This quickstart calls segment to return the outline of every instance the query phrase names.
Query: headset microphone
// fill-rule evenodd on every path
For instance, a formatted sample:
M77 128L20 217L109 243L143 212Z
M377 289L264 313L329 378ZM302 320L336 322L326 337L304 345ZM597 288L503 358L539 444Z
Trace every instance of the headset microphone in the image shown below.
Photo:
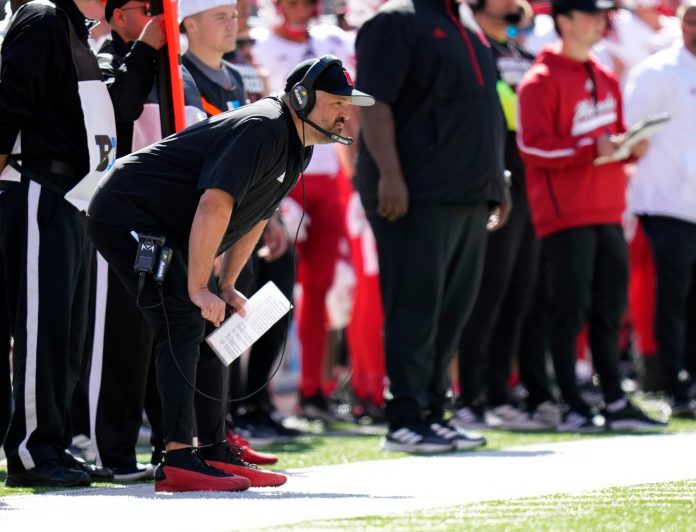
M319 126L319 125L305 117L300 117L300 119L307 123L332 141L348 146L352 145L354 141L352 137L345 137L329 131Z

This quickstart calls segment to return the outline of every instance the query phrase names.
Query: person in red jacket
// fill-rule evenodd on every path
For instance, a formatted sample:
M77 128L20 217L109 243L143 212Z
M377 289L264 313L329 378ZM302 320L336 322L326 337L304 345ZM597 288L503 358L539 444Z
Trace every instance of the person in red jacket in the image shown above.
M553 0L552 13L561 42L543 51L525 76L518 90L520 114L518 145L527 169L527 190L535 232L542 240L543 255L547 263L551 295L551 326L550 347L561 394L569 409L559 430L583 432L602 430L603 421L612 430L642 429L664 425L647 416L627 399L620 386L618 333L627 298L627 247L620 222L625 206L626 178L622 160L595 165L596 157L610 156L618 150L625 130L619 85L615 77L591 56L591 48L600 41L606 28L608 11L616 6L612 0ZM604 420L596 416L580 394L575 375L576 348L575 339L585 323L589 323L589 335L594 364L600 378L605 401ZM633 147L632 156L640 156L648 149L646 142Z

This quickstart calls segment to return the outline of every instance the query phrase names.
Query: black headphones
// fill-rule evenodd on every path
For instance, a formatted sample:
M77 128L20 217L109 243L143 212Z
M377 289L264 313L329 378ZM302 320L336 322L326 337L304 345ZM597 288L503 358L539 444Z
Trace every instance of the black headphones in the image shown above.
M322 73L331 66L336 65L342 68L342 63L340 59L332 55L327 54L317 59L310 67L304 75L302 79L293 85L289 99L292 107L301 118L306 118L311 112L316 102L316 93L314 89L314 85Z

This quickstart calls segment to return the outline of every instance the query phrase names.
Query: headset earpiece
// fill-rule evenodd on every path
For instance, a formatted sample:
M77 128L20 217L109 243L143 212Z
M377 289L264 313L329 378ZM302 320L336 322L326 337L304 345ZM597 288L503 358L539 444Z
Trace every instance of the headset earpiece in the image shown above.
M316 102L316 93L314 89L314 85L323 72L332 65L342 66L342 62L337 57L327 54L317 59L309 68L301 80L296 83L291 89L290 102L292 107L301 118L306 118L311 112Z

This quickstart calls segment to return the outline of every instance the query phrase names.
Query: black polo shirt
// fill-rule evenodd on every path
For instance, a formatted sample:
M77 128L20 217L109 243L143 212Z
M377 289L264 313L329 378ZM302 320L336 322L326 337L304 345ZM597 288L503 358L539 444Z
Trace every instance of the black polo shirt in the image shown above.
M312 148L303 148L295 128L289 109L277 98L265 98L255 103L201 122L116 162L114 171L105 179L90 205L88 215L91 219L124 229L163 235L181 249L186 249L193 220L202 193L207 189L218 188L231 194L235 200L233 213L219 250L220 254L262 220L269 218L296 183L299 175L311 158Z
M479 31L463 25L459 20L456 1L451 0L390 0L380 7L376 15L361 27L356 40L357 66L356 87L390 106L394 116L396 145L411 202L466 204L498 201L502 196L503 152L505 136L504 120L496 89L497 73L489 43ZM365 143L361 139L358 156L356 183L368 212L376 207L379 171Z

